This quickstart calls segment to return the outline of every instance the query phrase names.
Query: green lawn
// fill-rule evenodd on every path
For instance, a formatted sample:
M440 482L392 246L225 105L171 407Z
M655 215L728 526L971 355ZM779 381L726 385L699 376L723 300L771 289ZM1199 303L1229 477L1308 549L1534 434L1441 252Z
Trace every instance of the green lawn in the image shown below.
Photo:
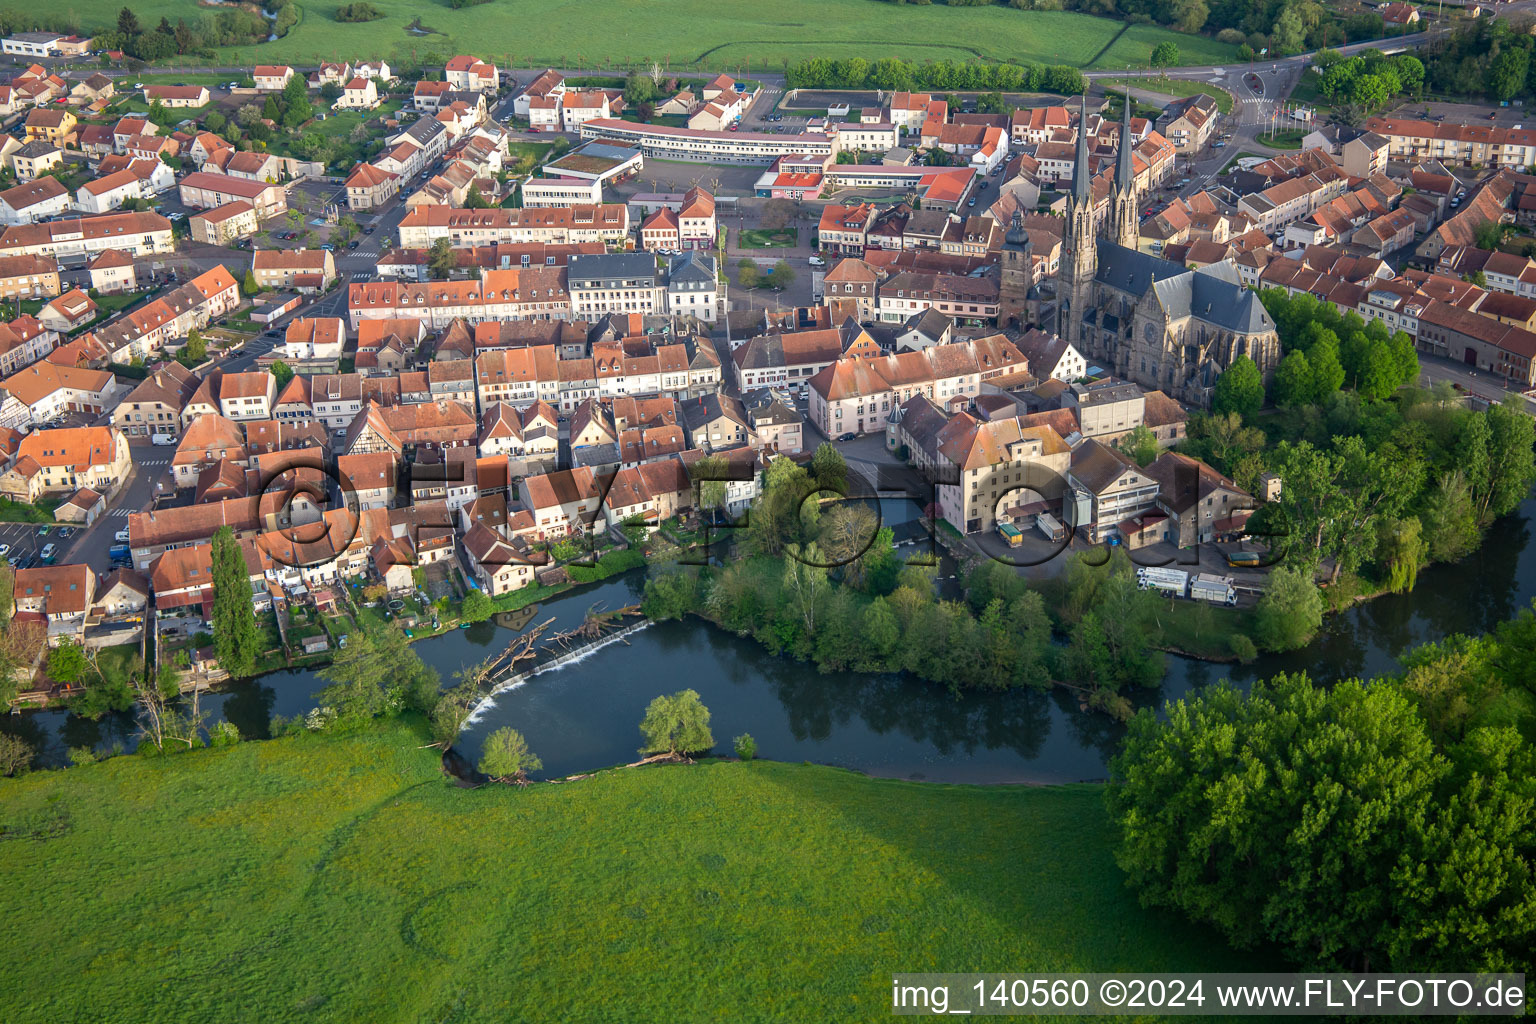
M21 522L42 524L54 522L54 511L62 501L56 498L42 498L35 504L20 503L7 498L0 498L0 522Z
M1184 98L1199 94L1209 95L1214 98L1221 113L1230 114L1234 107L1233 97L1226 89L1207 83L1168 78L1158 79L1129 77L1103 79L1102 83L1122 86L1177 98Z
M815 56L831 58L896 56L914 60L984 58L1105 67L1145 66L1156 43L1166 40L1177 42L1184 62L1215 63L1233 60L1234 48L1208 39L1074 13L1020 11L1005 7L894 6L874 0L787 0L770 6L750 0L680 0L638 18L631 0L563 0L536 7L519 0L500 0L454 10L445 5L422 6L409 0L376 0L386 17L367 23L338 24L333 17L342 0L315 0L304 5L304 18L284 38L268 44L227 48L222 58L238 64L376 56L479 54L506 66L551 65L600 72L658 61L670 68L728 69L749 79L754 68L778 71L784 62ZM115 24L118 0L91 0L70 8L89 26ZM141 21L155 24L163 12L173 21L187 12L178 0L147 0L136 7ZM431 34L414 36L405 29L418 17ZM622 26L622 31L595 31L600 26Z
M7 884L0 895L9 973L0 1000L7 1024L69 1020L187 1022L215 1020L405 1022L889 1020L890 972L898 970L1168 971L1277 969L1275 958L1235 954L1211 933L1139 907L1109 855L1110 832L1097 787L973 787L876 780L836 769L798 764L720 762L604 773L572 784L461 790L449 784L417 730L398 724L347 737L308 735L158 759L121 757L91 766L0 781L0 837L5 843Z
M1262 134L1255 138L1255 142L1269 147L1283 149L1300 149L1304 137L1311 132L1311 128L1298 128L1300 129L1282 130L1273 135Z
M94 296L94 301L103 312L110 314L129 307L153 294L157 289L152 288L133 292Z
M535 166L540 166L546 159L548 154L553 147L554 143L511 141L508 145L508 152L511 162L515 163L524 156L531 156Z
M230 81L240 82L246 75L232 72L221 73L206 73L184 72L171 70L163 72L147 72L132 76L128 81L146 85L161 85L184 84L191 86L202 85L210 88L221 87Z
M739 245L745 248L793 248L797 243L797 232L793 229L780 230L758 229L745 229L739 232Z

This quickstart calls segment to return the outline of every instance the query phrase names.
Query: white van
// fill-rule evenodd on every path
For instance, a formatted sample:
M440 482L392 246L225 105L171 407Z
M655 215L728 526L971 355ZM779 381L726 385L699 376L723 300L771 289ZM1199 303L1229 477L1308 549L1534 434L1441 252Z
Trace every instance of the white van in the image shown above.
M152 444L158 446L173 446L178 444L177 438L174 434L157 432L152 437Z

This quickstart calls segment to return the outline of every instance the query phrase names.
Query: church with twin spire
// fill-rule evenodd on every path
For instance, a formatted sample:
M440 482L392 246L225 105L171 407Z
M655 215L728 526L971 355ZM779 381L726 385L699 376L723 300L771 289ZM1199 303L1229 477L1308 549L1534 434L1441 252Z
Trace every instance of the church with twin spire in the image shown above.
M1138 250L1140 194L1136 183L1129 101L1120 126L1113 183L1101 236L1096 223L1088 142L1088 109L1085 95L1079 118L1071 193L1067 202L1062 254L1056 281L1054 329L1092 364L1149 389L1157 389L1191 406L1209 407L1217 377L1240 354L1250 357L1267 380L1283 355L1274 324L1255 292L1243 287L1233 266L1223 262L1195 270ZM1004 244L1003 273L1007 275L1010 248L1018 249L1015 233L1028 240L1017 214Z

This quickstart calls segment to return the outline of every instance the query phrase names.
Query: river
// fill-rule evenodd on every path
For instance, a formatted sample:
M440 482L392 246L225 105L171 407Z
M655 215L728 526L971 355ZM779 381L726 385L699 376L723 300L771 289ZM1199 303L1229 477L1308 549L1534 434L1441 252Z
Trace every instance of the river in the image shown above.
M762 757L837 765L881 776L952 782L1064 782L1102 778L1124 728L1100 713L1084 712L1062 691L953 696L938 687L899 675L821 674L808 665L767 655L758 644L692 620L655 624L498 695L460 737L459 749L474 759L487 732L506 724L519 729L545 764L540 777L559 776L633 760L640 737L638 725L651 698L692 686L710 709L717 749L728 752L733 736L750 731ZM1326 620L1324 631L1304 649L1238 667L1170 656L1163 686L1134 695L1138 706L1151 706L1227 678L1243 684L1282 671L1305 671L1322 681L1388 672L1403 649L1454 633L1482 633L1528 606L1536 592L1536 551L1531 544L1536 498L1528 498L1514 514L1492 525L1480 551L1459 563L1428 568L1409 595L1381 597ZM613 609L639 600L645 575L640 570L415 646L448 683L456 670L500 651L516 633L553 616L556 630L577 624L594 603ZM213 720L229 719L249 738L266 737L272 715L294 716L309 709L322 683L311 670L270 674L202 699ZM59 710L7 715L0 727L35 744L44 764L64 764L69 746L132 749L137 728L127 713L89 721Z

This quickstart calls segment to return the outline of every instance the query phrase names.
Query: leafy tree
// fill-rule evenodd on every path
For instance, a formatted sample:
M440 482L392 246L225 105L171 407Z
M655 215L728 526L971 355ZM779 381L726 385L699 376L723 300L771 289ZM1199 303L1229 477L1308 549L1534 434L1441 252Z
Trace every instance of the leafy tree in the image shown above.
M787 288L792 284L795 277L795 272L792 266L785 260L777 261L765 280L766 284L773 289L781 291Z
M647 618L656 621L681 618L686 614L697 609L700 597L697 577L691 573L681 572L669 572L662 575L653 576L647 580L641 607Z
M1498 221L1484 221L1474 229L1474 243L1478 248L1490 250L1496 249L1503 240L1503 227Z
M450 240L445 237L434 240L428 252L427 261L429 276L434 280L446 280L458 266L457 256L454 251Z
M1489 446L1490 468L1486 493L1474 496L1481 522L1512 512L1524 498L1536 476L1536 447L1536 425L1529 416L1502 402L1490 406L1485 415L1489 429Z
M290 130L295 130L310 120L314 115L313 108L303 87L304 79L302 75L295 75L283 93L284 99L281 125ZM289 96L296 91L292 88L296 82L301 86L294 95Z
M253 270L247 268L242 284L242 291L247 296L252 296L261 291L261 289L254 274Z
M530 751L524 737L511 727L501 727L489 734L485 741L478 767L481 772L499 781L508 782L524 782L528 773L542 769L542 761Z
M847 491L848 468L844 455L830 442L823 441L813 454L811 465L811 474L817 486L841 494Z
M1264 387L1262 378L1257 367L1246 354L1237 356L1221 374L1214 389L1213 408L1216 412L1235 412L1243 416L1250 416L1262 407L1264 399Z
M737 263L737 282L740 287L751 289L762 285L762 276L759 268L755 261L744 257Z
M295 377L295 372L284 360L276 360L271 365L269 369L275 380L276 388L279 392Z
M1411 517L1403 520L1382 523L1383 536L1379 547L1388 570L1388 589L1394 593L1407 593L1415 585L1418 572L1428 559L1428 544L1424 537L1421 521L1417 518Z
M1314 392L1312 370L1304 352L1292 351L1282 359L1271 381L1270 394L1276 406L1283 408L1292 408L1311 403Z
M13 777L22 775L29 771L36 755L35 749L22 738L8 734L0 734L0 776Z
M799 213L799 208L795 201L782 198L774 198L764 203L759 216L759 223L762 228L772 231L784 230L795 220Z
M819 539L820 551L829 565L841 567L848 585L861 589L867 584L867 557L875 547L880 530L879 517L868 505L850 502L839 502L822 518Z
M360 234L360 228L355 218L348 213L338 218L333 235L333 241L339 245L345 245Z
M221 666L235 679L250 676L260 653L261 635L255 618L249 574L242 551L230 527L224 526L215 531L212 541L212 568L214 587L213 625L215 654Z
M1529 50L1521 47L1511 47L1505 49L1492 59L1486 87L1494 99L1506 102L1525 91L1530 59Z
M699 460L695 465L691 475L699 487L698 505L701 510L710 511L724 507L726 500L728 483L727 476L728 464L724 458L711 454Z
M47 660L47 674L55 681L73 685L84 681L88 665L83 651L72 639L66 638L49 652Z
M806 636L815 635L818 613L829 590L826 565L830 563L814 541L803 545L791 543L785 548L789 556L784 561L783 590L796 614Z
M1155 46L1150 57L1151 66L1157 68L1176 66L1179 62L1179 49L1176 43L1169 41L1164 41Z
M490 206L481 193L477 184L471 183L464 200L463 207L467 209L484 209Z
M1315 635L1322 623L1323 605L1321 594L1305 571L1287 567L1279 567L1268 575L1264 592L1255 609L1255 639L1262 650L1283 651L1303 646Z
M241 742L242 738L237 725L227 720L216 723L209 731L209 747L224 747L236 745Z
M1139 466L1145 466L1157 458L1159 450L1157 438L1151 429L1144 424L1138 424L1133 430L1116 441L1115 447L1134 461Z
M489 618L495 611L494 601L482 591L473 589L463 600L461 611L462 618L468 622L479 622Z
M170 119L168 115L167 110L161 100L155 99L149 106L147 114L149 121L159 126L166 126Z
M1459 470L1452 470L1442 475L1426 496L1421 522L1430 557L1438 561L1457 561L1476 549L1480 539L1474 498L1465 474Z
M733 741L733 748L737 757L743 761L749 761L755 758L757 750L756 740L748 733L735 737Z
M1113 760L1106 802L1121 834L1115 857L1146 904L1177 908L1195 920L1215 925L1239 948L1271 943L1307 969L1402 971L1466 968L1494 971L1528 959L1530 902L1532 835L1536 834L1530 749L1510 727L1476 728L1469 741L1438 750L1420 709L1441 706L1425 695L1452 692L1469 671L1454 662L1436 668L1450 679L1403 688L1388 680L1317 687L1304 675L1281 675L1255 685L1247 698L1225 685L1167 706L1165 721L1146 710L1133 720L1120 755ZM1470 873L1457 865L1484 864Z
M653 101L657 95L657 87L655 82L650 76L638 71L630 73L626 81L624 92L625 99L632 104L638 104Z
M1311 404L1323 404L1342 387L1345 377L1345 372L1338 355L1338 346L1336 340L1330 338L1318 341L1307 354L1311 378L1310 399Z
M709 728L710 713L702 703L697 692L686 688L671 695L658 696L650 703L640 727L645 743L640 749L641 754L669 753L677 755L708 750L715 743Z
M207 351L206 344L199 331L195 329L189 332L185 345L178 354L179 358L190 367L201 364L207 357Z
M317 705L332 707L340 720L356 720L396 713L406 709L436 713L441 697L440 678L436 670L426 665L410 646L398 624L391 622L371 624L350 635L347 647L339 649L333 660L319 674L331 684L316 694Z

